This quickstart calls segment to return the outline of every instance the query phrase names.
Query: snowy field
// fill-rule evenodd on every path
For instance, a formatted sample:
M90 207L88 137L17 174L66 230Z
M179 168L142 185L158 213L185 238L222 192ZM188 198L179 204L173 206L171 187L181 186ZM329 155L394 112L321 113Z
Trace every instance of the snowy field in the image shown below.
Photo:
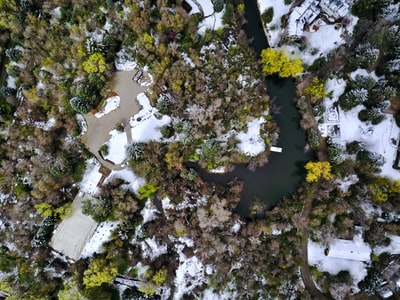
M382 155L385 159L385 162L381 169L380 175L388 177L394 180L400 180L400 171L391 168L396 155L397 147L392 141L398 141L400 134L400 129L395 123L393 116L390 114L384 114L384 120L376 126L368 122L363 122L358 119L358 114L365 106L359 105L348 111L343 111L339 106L339 122L336 123L340 126L340 137L334 139L334 142L341 144L344 148L347 142L358 141L363 143L369 151ZM340 78L332 78L325 83L326 91L332 93L332 97L324 99L325 107L331 107L334 103L338 101L339 97L345 90L346 82ZM360 69L350 74L353 79L356 75L371 76L378 80L374 73L368 74L364 69Z

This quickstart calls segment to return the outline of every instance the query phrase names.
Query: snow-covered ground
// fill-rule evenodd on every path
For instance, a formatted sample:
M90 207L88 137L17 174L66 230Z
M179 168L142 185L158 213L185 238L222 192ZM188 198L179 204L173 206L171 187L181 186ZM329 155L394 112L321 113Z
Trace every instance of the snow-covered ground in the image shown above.
M83 179L79 184L80 190L81 192L90 194L91 195L96 195L99 189L98 189L97 185L100 180L102 176L102 175L99 171L101 165L100 164L96 159L93 158L86 161L86 169L84 174Z
M116 58L114 63L117 70L120 71L129 71L133 70L137 67L137 63L132 57L130 54L128 54L126 49L122 49L116 54Z
M391 253L392 255L396 255L400 254L400 236L394 235L388 235L389 239L390 237L391 243L387 246L378 246L373 249L374 254L379 255L385 252Z
M324 272L328 272L331 274L335 275L343 270L347 270L351 274L353 281L353 289L358 290L357 284L367 275L366 263L362 261L336 258L326 256L324 252L326 247L318 243L313 242L309 239L308 246L308 256L309 264L317 267L319 271Z
M107 155L103 155L105 159L106 159L110 160L116 164L119 164L123 162L127 157L126 152L126 148L128 144L128 141L127 136L125 132L121 132L115 129L109 132L111 136L110 140L105 144L108 146L108 153Z
M214 12L214 8L212 3L211 0L198 0L192 2L198 2L200 5L203 11L204 15L205 18L200 22L199 26L198 31L200 34L204 34L206 30L206 29L215 30L216 30L223 27L222 20L224 9L220 12Z
M148 97L143 93L138 95L137 99L142 108L136 115L131 118L130 123L132 130L132 140L136 142L160 141L162 137L160 130L161 127L170 123L172 119L168 116L164 115L158 115L158 110L150 105Z
M248 128L247 132L239 132L236 136L239 141L238 147L239 151L251 156L255 156L265 151L265 143L260 135L261 125L266 122L264 117L260 117L248 123L247 128Z
M154 236L153 238L148 238L146 239L142 242L140 244L142 250L141 254L143 258L149 258L153 260L160 256L164 254L166 254L168 249L166 244L158 244Z
M142 224L144 224L148 222L150 222L156 219L159 212L155 206L153 205L151 200L149 199L147 199L145 206L141 211L141 214L143 218L143 220Z
M339 120L336 122L330 122L325 119L325 123L320 126L322 129L323 127L337 124L340 128L340 136L333 139L335 143L338 143L344 146L349 142L356 141L362 142L366 147L370 151L381 155L385 158L385 162L381 169L380 175L388 177L394 180L400 180L400 172L392 168L393 162L396 156L397 146L392 141L397 141L400 136L400 129L396 124L391 114L385 114L382 122L377 125L373 125L368 122L363 122L358 119L358 114L365 106L359 105L348 111L343 111L340 107L338 108ZM345 91L346 82L340 78L333 78L328 80L325 85L326 91L332 93L331 97L324 99L324 104L326 108L332 107L338 100L340 95ZM349 75L354 79L356 75L371 76L377 80L375 73L368 74L364 69L359 69Z
M97 112L95 115L96 118L100 118L114 110L115 110L119 107L120 103L120 97L118 96L114 96L107 99L106 100L105 104L101 111Z
M385 162L381 169L380 176L386 176L394 180L400 180L400 171L393 169L392 167L397 151L397 146L391 140L398 141L400 134L400 130L397 126L392 115L386 115L383 121L377 125L373 125L365 122L361 122L358 118L359 111L365 107L360 105L347 112L339 110L340 118L340 124L341 140L343 144L353 141L359 141L363 143L369 151L380 154L385 158Z
M306 50L300 50L299 47L293 44L284 46L288 53L294 54L301 57L305 64L310 65L318 58L327 54L336 48L340 45L345 43L344 36L345 30L351 35L358 20L356 16L349 15L345 17L348 19L349 23L345 28L342 27L337 29L331 24L326 24L317 18L319 25L318 30L311 32L304 32L306 46ZM273 48L277 47L284 33L281 20L283 16L289 13L290 5L285 5L284 0L258 0L258 4L261 14L270 7L273 7L273 17L271 22L267 25L268 39L271 47Z
M93 234L90 239L85 246L82 252L81 257L82 258L93 256L93 254L97 253L101 253L104 251L103 246L104 243L110 240L111 236L113 232L118 226L118 222L114 222L106 221L108 222L104 222L100 223Z
M54 117L50 117L47 122L40 122L38 121L34 122L35 127L39 128L43 130L48 131L55 125L57 121Z
M291 5L285 5L284 0L257 0L259 8L261 14L269 8L272 7L274 11L272 21L268 24L266 24L269 36L269 42L271 48L277 47L278 44L284 32L281 21L282 20L282 16L286 15L289 11Z
M176 276L174 280L175 287L175 293L173 296L173 300L178 300L182 299L183 295L189 294L198 286L200 286L208 282L206 275L212 274L212 266L206 266L195 256L190 258L186 257L183 253L183 249L185 248L185 240L184 243L179 243L175 245L176 251L179 256L179 266L176 272ZM189 243L189 247L193 243Z
M132 170L128 168L126 168L117 171L113 170L103 183L106 184L115 178L116 178L124 180L127 183L121 186L133 192L137 193L138 189L146 183L144 178L143 178L136 176Z

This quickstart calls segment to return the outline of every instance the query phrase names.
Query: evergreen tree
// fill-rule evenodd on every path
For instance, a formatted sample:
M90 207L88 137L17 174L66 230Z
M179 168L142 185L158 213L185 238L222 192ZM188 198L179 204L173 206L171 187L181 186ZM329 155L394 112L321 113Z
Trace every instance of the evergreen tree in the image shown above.
M71 99L70 100L70 104L71 106L76 112L85 114L89 112L92 108L92 105L86 101L81 98L76 96Z
M134 161L139 161L141 158L144 151L144 144L142 143L137 143L135 142L133 143L127 147L126 151L129 158L130 159Z

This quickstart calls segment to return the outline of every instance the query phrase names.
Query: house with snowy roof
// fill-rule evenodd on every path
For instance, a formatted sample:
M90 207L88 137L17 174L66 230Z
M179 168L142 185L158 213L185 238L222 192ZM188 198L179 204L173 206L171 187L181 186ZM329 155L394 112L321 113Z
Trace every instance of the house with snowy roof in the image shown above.
M290 15L287 29L287 33L289 37L294 38L301 38L303 35L305 25L310 24L314 21L321 12L318 7L319 1L317 0L305 0L301 5L294 8Z
M358 234L354 236L353 240L335 239L330 243L327 256L333 258L345 259L349 260L364 261L362 262L370 261L371 251L369 244L364 242L362 236L362 232L360 229Z
M300 39L303 35L304 29L306 25L310 25L316 20L319 15L323 14L327 17L329 21L333 22L347 15L349 10L349 4L341 0L305 0L300 6L294 7L289 17L287 29L287 37L294 39Z
M338 19L342 18L347 15L349 10L349 6L346 2L339 0L322 0L319 4L320 7L323 13L325 13L332 22Z

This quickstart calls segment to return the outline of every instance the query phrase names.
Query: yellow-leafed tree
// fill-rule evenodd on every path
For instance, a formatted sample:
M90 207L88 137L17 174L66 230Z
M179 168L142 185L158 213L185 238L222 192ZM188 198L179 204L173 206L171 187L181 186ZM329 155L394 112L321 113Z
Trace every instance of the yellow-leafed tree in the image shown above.
M324 98L327 94L325 90L325 86L323 82L322 83L318 77L315 77L312 82L310 86L308 86L305 90L306 93L312 97L314 97L320 99Z
M83 68L85 72L90 74L93 73L103 73L106 69L106 62L104 57L101 53L97 52L92 54L91 54L88 59L84 62L83 63Z
M309 184L310 183L316 182L321 178L328 180L333 178L332 174L331 173L331 167L330 163L326 161L322 162L313 162L309 161L305 166L306 171L307 170L306 180Z
M84 271L83 283L87 288L91 288L100 286L104 283L108 283L115 278L118 272L116 267L110 265L110 262L103 258L95 258L90 265L88 269Z
M289 77L294 77L300 73L304 71L301 59L299 58L290 58L284 49L278 50L268 48L261 51L261 59L263 67L262 68L264 73L268 75L278 74L279 76L284 78Z

